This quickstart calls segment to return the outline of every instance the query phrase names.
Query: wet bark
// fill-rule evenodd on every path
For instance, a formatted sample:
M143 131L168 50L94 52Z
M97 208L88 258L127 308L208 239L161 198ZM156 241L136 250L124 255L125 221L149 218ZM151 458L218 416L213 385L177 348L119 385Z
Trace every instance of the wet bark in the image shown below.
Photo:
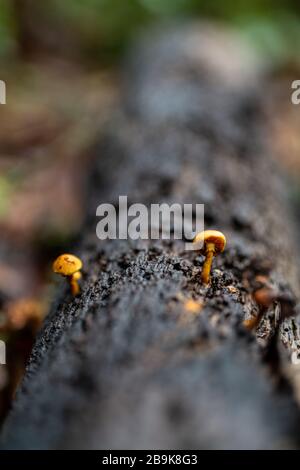
M83 258L84 266L81 296L73 299L63 281L32 353L25 378L3 432L2 445L6 448L291 448L299 446L299 423L297 366L291 363L291 355L299 346L296 299L298 283L292 221L287 202L287 187L268 149L260 92L262 79L250 57L230 35L202 25L153 35L133 51L125 66L124 99L104 135L93 148L95 155L88 208L89 216L79 245L73 250ZM224 231L228 243L225 252L214 260L210 286L204 286L199 279L204 257L198 253L185 251L183 240L122 240L100 241L96 238L95 207L102 202L117 204L119 195L128 195L128 203L205 203L206 227ZM256 329L249 329L255 317L261 318Z

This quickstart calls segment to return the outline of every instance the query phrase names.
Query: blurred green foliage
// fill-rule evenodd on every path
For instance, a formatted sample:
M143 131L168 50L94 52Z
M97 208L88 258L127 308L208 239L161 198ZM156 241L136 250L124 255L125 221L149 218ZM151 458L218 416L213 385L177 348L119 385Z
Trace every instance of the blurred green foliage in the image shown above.
M112 58L124 49L134 33L146 25L157 21L175 18L183 19L187 17L202 18L211 18L228 22L237 28L257 47L264 53L276 61L297 59L300 46L300 3L293 0L228 0L112 0L43 0L43 2L29 0L32 5L37 5L37 17L32 7L33 22L49 21L48 27L55 29L57 25L72 34L76 39L79 54L97 61L106 58ZM23 0L1 0L0 9L0 56L10 56L15 53L17 40L16 7ZM39 12L42 7L44 13L41 18Z
M15 32L12 12L11 9L11 3L7 0L2 0L0 7L0 57L11 55L15 50Z
M6 215L9 205L10 198L14 190L14 187L10 180L8 179L4 176L0 176L0 220Z

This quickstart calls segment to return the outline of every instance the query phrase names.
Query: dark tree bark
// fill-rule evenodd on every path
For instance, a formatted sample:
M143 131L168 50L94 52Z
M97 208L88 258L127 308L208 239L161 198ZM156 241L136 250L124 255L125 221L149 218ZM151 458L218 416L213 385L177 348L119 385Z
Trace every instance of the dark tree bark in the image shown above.
M11 0L13 17L15 25L18 50L21 57L26 60L30 60L38 58L44 58L49 56L58 57L62 56L73 57L77 55L78 45L73 35L70 30L66 25L64 19L60 17L55 7L55 3L48 0L44 0L40 3L35 0Z
M36 49L36 40L33 23L34 23L33 18L37 19L36 18L36 14L34 14L34 4L37 3L30 0L12 0L12 6L16 27L17 39L19 51L21 56L25 58L31 57L33 53Z
M291 353L299 347L295 292L298 288L293 228L286 199L286 185L268 151L260 93L262 82L255 65L241 46L236 47L233 37L202 25L159 34L155 32L134 51L128 62L124 82L124 100L104 136L96 146L89 204L89 215L78 251L84 262L82 293L77 299L71 297L64 282L34 348L25 377L3 432L2 445L6 448L291 448L299 446L299 423L297 366L291 364ZM128 203L139 202L149 205L156 202L205 203L206 227L221 230L227 235L228 245L224 253L215 259L211 283L207 288L200 283L200 276L203 257L197 253L184 251L184 241L98 241L95 235L96 222L95 207L102 202L117 203L119 195L128 195ZM245 319L262 318L256 331L245 328Z

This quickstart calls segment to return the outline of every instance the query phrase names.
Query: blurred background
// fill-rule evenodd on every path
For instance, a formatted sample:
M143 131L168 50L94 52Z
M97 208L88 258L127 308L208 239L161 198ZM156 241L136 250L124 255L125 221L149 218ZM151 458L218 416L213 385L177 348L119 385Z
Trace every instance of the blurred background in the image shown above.
M273 150L290 181L290 197L300 217L300 106L291 105L291 81L300 78L300 3L293 1L257 0L102 0L0 0L0 79L5 81L7 86L7 105L0 105L0 311L0 339L5 340L7 347L7 366L0 366L0 424L4 419L24 370L24 366L36 334L46 313L54 291L54 284L50 268L53 258L64 251L69 251L79 234L84 217L84 201L86 192L88 163L92 157L90 149L110 115L119 93L119 67L128 47L145 28L155 23L201 19L224 24L236 31L242 40L246 40L267 65L269 77L268 87L265 91L267 126Z

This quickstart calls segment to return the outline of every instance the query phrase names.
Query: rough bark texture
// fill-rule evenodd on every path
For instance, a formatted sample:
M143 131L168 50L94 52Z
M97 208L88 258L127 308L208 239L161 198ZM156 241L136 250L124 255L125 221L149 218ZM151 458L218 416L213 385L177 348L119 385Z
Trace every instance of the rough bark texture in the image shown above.
M228 35L203 25L154 34L133 52L126 69L124 101L101 142L96 147L89 208L91 214L82 235L82 242L75 252L80 254L84 262L82 295L72 299L64 282L33 350L25 378L3 432L2 445L7 448L291 448L299 446L298 365L291 365L290 355L299 345L294 296L298 285L291 218L288 212L283 180L268 153L259 92L260 79L248 54ZM128 195L128 202L154 203L158 202L205 203L206 228L220 229L227 235L228 245L225 253L215 259L211 284L207 287L201 285L200 276L203 257L197 253L184 251L184 241L98 241L95 236L95 206L102 202L116 202L121 194ZM258 288L267 287L274 297L264 308L254 295ZM242 322L257 315L263 315L257 331L249 332Z

